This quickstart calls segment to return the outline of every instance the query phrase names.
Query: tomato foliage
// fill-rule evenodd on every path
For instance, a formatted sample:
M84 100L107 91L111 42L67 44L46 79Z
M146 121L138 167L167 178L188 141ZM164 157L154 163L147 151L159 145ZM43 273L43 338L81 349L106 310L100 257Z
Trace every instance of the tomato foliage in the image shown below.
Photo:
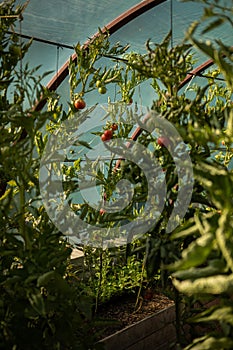
M1 17L0 104L1 108L0 171L0 289L1 293L0 310L0 347L6 349L86 349L95 348L95 336L91 337L93 324L93 303L97 311L99 303L108 300L114 295L130 290L137 293L137 302L144 287L152 286L169 287L178 295L177 304L182 300L186 307L177 309L178 332L177 337L180 344L188 349L205 349L232 348L232 316L233 244L232 239L233 135L232 89L233 83L232 48L218 40L214 42L201 42L196 35L200 27L204 26L203 35L226 22L232 31L231 8L223 7L217 0L209 4L209 0L203 0L206 5L203 18L188 29L183 43L171 46L171 33L167 34L160 44L146 43L144 53L130 52L128 45L110 44L109 33L101 31L83 47L79 42L75 47L76 61L71 57L69 64L70 98L67 109L61 105L58 93L49 91L43 85L43 77L37 75L38 67L31 70L28 64L22 65L22 59L30 48L30 43L23 43L15 33L9 34L8 30L14 25L16 19L12 17ZM179 226L171 232L166 231L169 219L175 207L179 192L180 183L175 161L169 151L173 141L163 135L142 130L137 134L137 141L147 149L153 149L152 154L160 166L166 182L166 198L160 218L141 238L130 239L124 247L103 249L99 247L77 246L84 251L84 263L80 270L70 263L70 255L73 247L51 221L41 201L39 182L40 160L49 137L59 129L64 121L75 119L85 121L96 107L99 98L105 98L108 106L105 125L91 133L94 139L108 141L120 138L126 140L131 138L136 126L142 125L139 116L139 106L143 98L139 90L146 86L153 89L153 99L149 108L173 125L182 137L185 147L179 150L180 159L188 152L192 161L194 173L194 182L191 200L184 216L176 218ZM96 167L96 163L86 158L86 164L102 190L102 199L97 210L85 203L75 203L72 196L79 188L76 179L84 173L82 159L75 152L75 148L70 151L73 159L62 167L63 188L71 209L90 225L98 225L99 231L94 238L101 243L101 229L115 227L123 222L132 222L142 211L148 197L148 180L139 165L131 159L109 159L104 168ZM180 90L180 83L193 68L195 62L191 53L192 46L213 60L214 66L202 76L202 84L192 84ZM134 186L132 198L121 211L112 213L104 209L103 203L113 203L125 194L117 192L117 184L124 179ZM199 339L193 331L191 344L181 331L187 320L195 323L218 322L220 326L210 334L204 333ZM0 3L0 15L11 14L20 15L22 7L14 8L14 1ZM135 102L129 115L129 123L117 117L114 108L120 109L130 105ZM217 295L220 303L206 310L201 303L215 299ZM92 148L92 142L79 138L76 144L88 150ZM47 110L37 111L36 104L41 98L47 100ZM94 107L88 102L92 93L96 93ZM142 155L136 148L134 156L142 161ZM100 64L103 58L108 58L110 63L106 66ZM85 102L76 106L74 101ZM200 308L195 310L198 301Z

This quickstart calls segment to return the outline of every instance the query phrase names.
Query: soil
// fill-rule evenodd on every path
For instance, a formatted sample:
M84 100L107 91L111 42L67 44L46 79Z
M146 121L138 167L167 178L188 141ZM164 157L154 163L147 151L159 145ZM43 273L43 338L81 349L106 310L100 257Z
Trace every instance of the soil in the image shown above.
M156 312L166 308L169 306L174 305L174 301L170 299L162 293L150 290L146 290L135 308L136 299L136 295L127 295L111 301L100 307L97 313L97 317L106 320L117 321L112 323L112 325L106 327L104 331L105 332L101 332L101 337L102 339L107 336L112 334L145 318L152 315Z

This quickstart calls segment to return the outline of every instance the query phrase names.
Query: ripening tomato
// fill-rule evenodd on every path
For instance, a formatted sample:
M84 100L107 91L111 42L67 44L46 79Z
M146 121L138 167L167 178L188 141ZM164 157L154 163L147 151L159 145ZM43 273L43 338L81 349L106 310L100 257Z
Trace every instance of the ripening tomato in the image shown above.
M114 131L118 129L118 125L115 123L114 122L111 126L111 129Z
M82 109L84 109L86 107L86 103L85 102L82 98L79 98L74 101L74 106L77 110Z
M170 144L170 140L166 137L163 136L159 137L157 141L158 145L160 145L162 147L168 147Z
M105 214L106 212L106 210L102 208L101 208L99 212L101 216Z

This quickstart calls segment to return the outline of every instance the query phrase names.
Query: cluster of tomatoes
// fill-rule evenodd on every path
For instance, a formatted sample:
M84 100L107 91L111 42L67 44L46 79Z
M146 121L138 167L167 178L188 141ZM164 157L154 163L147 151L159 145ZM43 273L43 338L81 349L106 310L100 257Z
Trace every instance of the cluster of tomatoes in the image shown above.
M103 134L101 135L101 139L103 142L111 140L113 135L114 131L118 129L118 125L115 123L113 123L110 128L110 129L105 130Z
M80 110L84 109L86 107L86 103L82 97L79 97L74 100L73 104L75 108L75 109ZM98 92L101 94L105 94L107 91L107 90L104 84L99 80L96 83L96 87L98 88Z
M107 90L104 84L101 80L97 80L96 82L96 86L98 90L98 91L100 94L104 94L108 91Z

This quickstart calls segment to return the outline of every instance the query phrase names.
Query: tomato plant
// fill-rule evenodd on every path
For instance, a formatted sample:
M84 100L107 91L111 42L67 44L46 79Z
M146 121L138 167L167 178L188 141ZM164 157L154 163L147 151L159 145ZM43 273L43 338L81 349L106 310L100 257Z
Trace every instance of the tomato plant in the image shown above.
M153 155L159 162L165 177L167 189L163 212L157 223L149 230L136 248L135 257L139 251L140 259L144 259L145 273L139 283L150 283L159 275L157 282L164 288L169 283L172 272L176 296L178 290L193 296L194 300L202 300L202 295L198 295L199 291L207 297L212 298L211 292L221 293L221 300L226 307L227 301L223 294L230 291L232 272L231 240L232 228L232 210L230 215L232 184L232 150L232 59L232 50L219 41L216 45L201 43L195 36L198 28L196 24L188 30L186 41L179 45L171 45L171 33L168 34L160 44L146 43L146 53L126 52L119 56L117 66L112 69L103 68L100 74L93 74L94 84L90 84L88 88L98 88L113 83L117 94L118 102L122 101L127 105L132 102L134 92L146 79L150 82L155 94L151 109L173 124L182 137L185 147L191 158L194 169L194 183L191 201L186 213L175 232L167 233L166 228L176 203L182 185L179 181L174 160L165 148L172 145L173 140L162 134L157 138L143 131L136 140L147 148L156 145ZM134 186L134 193L131 203L116 215L109 213L102 217L96 216L92 208L80 210L82 216L91 224L99 223L104 227L110 228L124 220L132 221L137 217L139 206L141 211L147 197L147 181L139 167L130 160L121 161L117 167L112 159L106 166L105 172L98 171L98 180L101 184L107 201L114 201L116 183L122 179L128 179ZM192 45L197 47L209 58L213 59L218 68L202 75L204 87L191 84L185 90L179 90L180 83L193 68L195 62L190 50ZM118 125L118 137L130 138L131 128L110 117L106 127L114 132L113 122ZM100 251L99 259L100 263L98 275L102 280L99 290L103 294L105 273L104 266L108 262L104 259L105 253ZM227 11L221 15L221 6L217 6L220 21L215 21L207 27L206 32L224 22L232 24ZM222 331L225 337L222 341L226 343L232 335L232 326L223 316L222 320L228 324ZM214 309L202 314L199 319L216 319L221 310ZM205 11L205 16L210 20L218 15L213 6ZM126 246L126 257L132 257L134 249L133 243ZM219 286L214 285L215 276L221 275ZM225 77L222 85L216 79L221 76ZM209 278L209 290L205 284L205 277ZM109 139L105 132L101 136L102 140ZM208 335L203 347L208 348ZM127 271L127 262L124 262L124 271ZM115 289L114 280L109 288ZM219 51L215 48L219 44ZM179 155L182 160L182 151ZM137 153L139 160L141 155ZM197 341L203 342L203 338ZM130 271L132 277L134 272Z
M62 109L58 104L58 96L55 92L51 92L43 86L43 80L48 73L39 74L38 68L31 68L27 62L31 41L25 43L16 33L16 24L17 18L22 17L23 6L19 6L13 1L3 1L0 5L1 26L0 31L0 74L1 78L0 91L0 103L1 109L0 128L1 132L0 145L0 291L1 298L0 305L0 348L5 350L16 349L20 350L43 349L88 349L93 348L95 341L88 333L93 326L84 327L85 323L90 325L92 312L92 301L87 295L82 296L78 285L74 283L74 277L69 273L71 245L59 230L53 225L46 212L41 200L39 182L39 171L41 156L46 145L47 137L45 130L47 125L49 130L54 129L61 120ZM46 111L35 111L36 100L44 97L48 102ZM48 184L44 183L45 189Z
M221 321L222 331L196 340L187 349L215 348L232 346L232 303L231 299L233 266L232 215L232 143L232 49L220 42L204 44L196 38L197 24L188 30L185 43L172 46L170 32L159 45L147 41L145 54L127 52L127 46L110 45L107 33L102 33L91 41L87 50L78 43L75 47L77 62L69 62L70 86L70 109L66 113L59 104L59 96L41 88L41 79L28 78L34 74L27 67L23 68L24 86L17 65L31 44L21 44L17 35L7 33L13 24L14 17L4 21L4 14L19 14L20 7L15 12L8 1L0 9L3 17L1 55L1 91L0 102L3 113L1 118L0 187L0 222L1 226L0 241L0 296L0 347L6 349L47 349L92 348L90 333L92 329L92 302L98 303L109 299L115 294L130 290L139 293L145 285L144 298L149 300L153 294L147 284L165 287L172 281L176 291L186 295L190 305L219 295L221 303L217 306L201 312L195 310L194 322ZM79 117L86 117L85 95L96 89L105 94L109 83L117 92L118 107L132 103L134 92L146 79L154 90L154 100L150 108L162 117L172 123L183 138L194 167L194 183L192 197L186 213L176 230L170 233L165 231L183 183L179 181L174 160L165 148L173 142L163 135L158 137L143 130L136 140L149 150L155 145L152 154L162 168L166 183L166 193L162 215L141 239L127 243L124 247L109 249L83 247L85 262L81 278L78 272L69 270L70 245L50 220L41 202L38 175L39 164L49 133L53 133L64 119L71 118L80 110ZM142 212L148 196L148 182L141 168L130 159L119 162L112 158L105 166L104 170L91 168L101 186L103 196L97 210L87 205L69 202L81 218L91 225L99 225L100 229L95 238L102 242L101 229L114 227L124 222L133 222ZM193 60L189 50L192 43L217 65L217 69L202 75L206 86L191 85L184 91L179 91L179 84L193 68ZM97 131L103 142L113 138L117 129L117 136L126 139L131 137L133 126L123 122L110 113L104 131ZM82 166L81 158L72 151L71 165L63 166L64 191L67 198L78 189L75 177L80 174ZM102 201L115 202L125 194L116 190L118 182L123 179L128 180L134 188L131 201L117 213L106 212L101 206ZM221 15L221 6L216 6L219 12L215 12L213 3L204 13L208 20L207 32L215 26L227 21L233 23L226 8ZM44 94L48 101L47 111L35 112L33 108L36 98ZM116 66L110 68L98 66L103 55L119 58ZM143 159L140 151L135 151L138 161ZM25 109L24 98L28 99L30 107ZM80 140L81 145L92 146ZM188 316L194 316L188 307ZM184 154L181 149L179 155L181 159ZM91 294L91 303L86 297ZM31 93L26 89L29 84Z

